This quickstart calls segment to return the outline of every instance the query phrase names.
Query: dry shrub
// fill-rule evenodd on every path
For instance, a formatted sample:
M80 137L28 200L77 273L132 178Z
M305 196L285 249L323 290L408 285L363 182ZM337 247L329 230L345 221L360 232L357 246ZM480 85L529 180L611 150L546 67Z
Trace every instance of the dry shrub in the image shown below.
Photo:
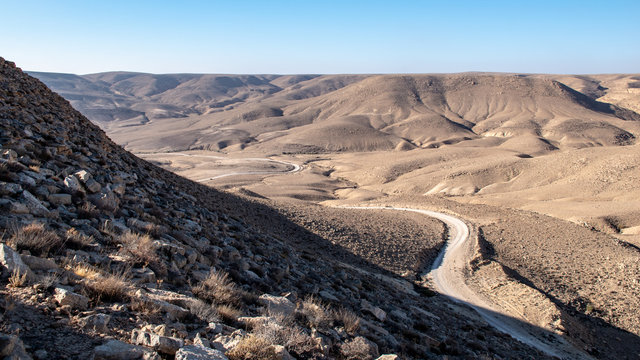
M310 358L313 353L318 349L317 342L300 328L294 325L283 325L272 322L266 322L252 331L253 334L264 339L269 343L282 345L286 348L288 352L295 355L299 358Z
M162 235L163 231L163 227L154 223L148 223L141 227L140 230L144 231L145 233L155 237L159 237Z
M377 348L372 345L369 341L362 337L358 337L346 342L340 346L340 354L342 355L342 359L349 360L371 360L377 357L378 353Z
M9 244L18 250L27 250L36 255L47 255L51 250L60 248L64 241L54 232L46 229L43 223L32 223L21 228L15 231L8 242Z
M83 278L88 279L95 279L98 277L102 276L102 273L94 267L88 264L84 263L69 263L66 268L71 271L76 275Z
M150 301L145 301L141 299L132 299L128 306L130 310L131 310L140 314L143 314L149 317L159 317L162 313L162 311L158 305Z
M27 283L27 273L21 274L19 270L15 269L9 279L9 286L14 288L21 287L25 286Z
M193 293L201 299L211 303L231 305L238 305L242 296L242 292L238 288L229 278L228 274L221 270L216 270L212 270L207 279L206 279L192 289Z
M130 289L130 285L124 272L117 274L102 274L92 279L87 279L84 284L85 289L87 293L94 301L98 302L103 301L112 302L128 300Z
M271 360L269 359L277 360L278 357L273 346L266 339L253 335L249 335L241 340L236 347L224 354L231 360Z
M123 249L127 254L131 256L137 265L141 265L158 264L160 261L157 251L157 247L152 238L148 235L143 235L128 231L118 237L118 241L123 244Z
M222 304L223 305L218 305L216 306L216 310L220 317L226 322L232 323L237 321L238 318L242 315L241 311L236 308L235 307L230 305Z
M66 239L66 244L73 248L77 249L81 249L86 247L92 244L94 240L92 236L88 236L80 232L76 228L71 228L67 230L65 235Z
M53 288L53 287L59 283L61 275L60 274L60 273L55 272L57 273L50 273L43 276L39 278L38 283L42 285L44 288L48 290Z
M352 335L356 333L360 326L361 319L353 312L344 308L340 308L340 309L334 312L334 317L337 321L343 325L344 329L348 334Z
M300 305L299 313L305 318L309 326L321 329L330 328L335 317L331 310L318 299L312 296L305 299Z
M197 318L203 321L208 322L216 322L220 321L220 315L215 307L200 300L195 299L188 303L188 308L191 314Z

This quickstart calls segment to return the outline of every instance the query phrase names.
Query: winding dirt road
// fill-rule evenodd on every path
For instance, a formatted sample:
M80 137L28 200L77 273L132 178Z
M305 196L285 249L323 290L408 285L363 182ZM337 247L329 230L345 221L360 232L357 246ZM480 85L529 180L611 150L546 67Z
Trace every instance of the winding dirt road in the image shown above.
M285 171L276 170L258 171L234 172L226 173L214 176L193 180L197 182L206 182L230 176L251 175L271 175L293 173L300 171L303 168L299 165L291 162L266 158L244 158L232 159L225 157L211 155L189 154L174 152L161 152L157 153L150 153L140 154L137 156L170 155L188 157L193 157L208 158L218 160L230 160L240 162L263 162L284 165L289 169Z
M448 227L449 239L434 262L428 275L432 280L436 290L456 302L471 306L488 324L522 342L538 349L550 355L563 359L590 359L588 355L576 349L559 336L523 322L508 315L486 300L467 286L465 282L464 272L470 257L473 253L473 245L469 239L470 232L468 226L459 218L443 213L421 209L394 207L364 207L351 206L343 208L360 209L371 209L415 212L438 219Z

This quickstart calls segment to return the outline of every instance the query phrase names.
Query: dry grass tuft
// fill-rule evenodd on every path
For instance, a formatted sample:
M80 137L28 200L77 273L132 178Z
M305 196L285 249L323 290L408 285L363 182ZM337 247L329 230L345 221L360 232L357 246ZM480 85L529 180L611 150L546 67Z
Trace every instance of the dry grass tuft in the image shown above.
M32 223L16 230L8 241L10 245L18 250L27 250L36 255L47 255L51 250L60 248L63 244L63 240L54 232L46 229L43 223Z
M193 293L201 299L212 303L226 305L238 305L242 296L242 292L238 288L229 278L228 274L226 272L219 270L212 270L207 279L206 279L192 289Z
M9 278L9 286L15 288L22 287L26 285L27 283L27 273L21 274L20 274L19 270L15 270Z
M87 279L84 284L85 289L87 293L95 302L99 302L103 301L110 302L124 301L129 299L130 285L126 276L123 272L119 274L102 274L97 276L92 279Z
M118 237L118 242L123 243L123 250L135 261L136 265L141 265L158 264L160 261L157 251L157 247L152 238L148 235L144 235L131 232L126 232Z
M334 318L343 325L344 329L348 334L352 335L356 333L360 326L361 319L353 312L344 308L340 308L340 309L334 312Z
M300 305L299 313L305 318L309 326L321 329L330 328L334 319L334 315L332 311L318 299L312 296L305 299Z
M69 228L65 235L66 239L65 243L69 245L73 248L77 249L81 249L86 247L92 244L94 240L92 236L88 236L80 232L74 228Z
M348 360L371 360L378 356L377 351L365 338L361 337L357 337L349 341L346 342L340 346L340 352L343 359Z
M317 342L300 328L292 324L281 324L272 322L268 322L261 325L252 331L254 335L264 339L269 343L282 345L286 348L288 352L295 355L299 358L308 358L318 349Z
M242 315L241 311L234 307L230 305L222 304L224 305L218 305L216 306L216 310L220 317L225 321L231 323L236 322L238 318Z
M241 340L236 347L224 354L231 360L269 360L271 359L276 360L278 357L272 345L266 339L253 335L249 335Z
M95 279L98 277L102 276L102 273L94 267L88 264L84 263L71 263L66 266L67 269L71 271L76 275L83 278L88 279Z
M161 315L162 311L159 306L149 301L144 301L140 299L132 299L128 306L130 310L139 313L144 314L151 317Z
M219 322L221 317L218 311L215 307L200 300L196 300L190 301L188 305L188 309L192 315L201 320L207 322ZM239 316L239 315L235 317L236 320Z
M59 283L61 275L60 274L60 273L55 272L57 273L51 273L43 276L39 278L38 283L42 285L45 289L52 289L55 285Z

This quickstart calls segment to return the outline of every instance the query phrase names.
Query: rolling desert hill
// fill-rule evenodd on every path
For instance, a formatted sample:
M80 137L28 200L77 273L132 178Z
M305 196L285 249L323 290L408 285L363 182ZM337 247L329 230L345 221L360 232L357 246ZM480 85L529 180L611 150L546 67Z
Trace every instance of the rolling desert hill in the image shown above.
M78 76L61 74L33 73L69 99L77 108L99 124L119 143L134 151L199 149L232 151L246 148L265 153L365 151L437 147L465 141L489 139L490 147L499 145L526 153L543 153L553 149L633 143L635 126L627 123L640 119L633 111L611 104L599 102L556 81L538 76L500 74L416 75L245 76L229 75L161 75L126 73L109 73ZM577 82L575 77L568 77L583 90L595 87L593 82Z

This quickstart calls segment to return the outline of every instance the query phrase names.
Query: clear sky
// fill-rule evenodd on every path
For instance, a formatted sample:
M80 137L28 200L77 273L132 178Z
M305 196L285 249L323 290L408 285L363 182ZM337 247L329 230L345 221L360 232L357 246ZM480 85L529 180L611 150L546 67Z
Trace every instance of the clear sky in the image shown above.
M286 1L106 0L102 1L84 0L0 0L0 56L15 62L25 70L75 73L80 74L117 70L163 73L189 72L194 73L420 73L477 71L549 73L640 73L640 0L574 1L548 0L474 1L341 0Z

